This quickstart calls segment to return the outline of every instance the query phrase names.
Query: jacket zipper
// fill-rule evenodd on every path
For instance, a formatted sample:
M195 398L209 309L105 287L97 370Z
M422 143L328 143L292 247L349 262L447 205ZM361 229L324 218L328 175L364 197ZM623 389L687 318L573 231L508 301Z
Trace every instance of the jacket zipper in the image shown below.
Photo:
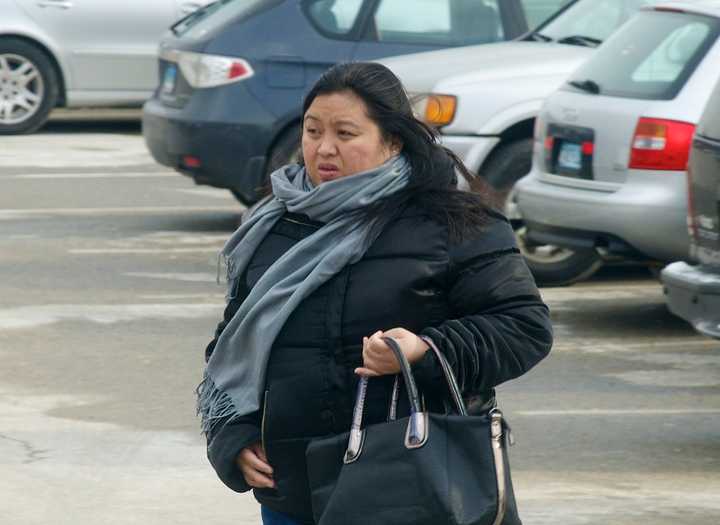
M261 420L261 445L264 453L267 457L266 438L266 418L267 410L268 396L269 390L266 389L263 402L263 412Z
M506 491L506 477L503 453L503 417L501 411L494 409L490 412L491 420L491 436L493 455L495 466L497 485L498 498L497 513L493 525L500 525L503 521L506 509L506 502L507 498Z

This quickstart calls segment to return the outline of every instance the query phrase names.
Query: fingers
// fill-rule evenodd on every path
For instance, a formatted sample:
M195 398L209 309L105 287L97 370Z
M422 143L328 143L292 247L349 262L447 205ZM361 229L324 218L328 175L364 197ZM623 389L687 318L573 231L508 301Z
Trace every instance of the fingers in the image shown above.
M356 368L354 372L358 375L362 377L376 377L380 375L380 374L368 368L362 367L358 367L360 368Z
M261 446L257 444L243 449L238 456L236 462L242 473L245 480L251 487L260 488L275 488L275 484L272 478L273 471L272 467L268 464Z
M256 471L250 471L246 472L243 472L244 479L249 486L255 488L276 488L274 481L269 477L262 474Z
M383 339L385 333L382 331L377 331L369 337L363 337L363 366L356 369L355 373L361 376L368 377L397 373L399 370L399 365L395 356L391 349Z
M261 460L266 463L270 463L268 461L261 443L256 443L250 447Z

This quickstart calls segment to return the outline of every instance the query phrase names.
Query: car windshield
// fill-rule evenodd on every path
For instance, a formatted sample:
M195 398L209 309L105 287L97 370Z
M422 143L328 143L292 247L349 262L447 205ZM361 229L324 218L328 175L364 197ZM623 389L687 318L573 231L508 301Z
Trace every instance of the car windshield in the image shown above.
M569 44L595 47L601 43L643 5L651 4L658 0L579 0L545 25L541 27L532 35L536 40L551 41Z
M270 0L217 0L191 13L174 24L171 29L176 36L186 35L191 29L193 34L187 36L200 36L206 33L212 28L228 20L237 18L248 15L265 4L271 3Z
M574 73L568 83L570 89L578 89L595 94L631 98L659 100L668 100L674 98L717 39L720 28L720 20L707 16L665 11L649 11L638 14Z

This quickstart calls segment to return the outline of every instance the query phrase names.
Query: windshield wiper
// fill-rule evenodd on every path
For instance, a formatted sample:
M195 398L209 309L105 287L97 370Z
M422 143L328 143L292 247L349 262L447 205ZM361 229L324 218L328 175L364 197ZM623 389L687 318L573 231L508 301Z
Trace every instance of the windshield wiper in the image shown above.
M596 82L590 79L586 79L581 81L575 80L568 81L568 84L581 90L593 94L600 94L601 89L600 85Z
M589 47L596 47L602 43L602 40L595 38L587 36L579 35L572 35L557 40L557 43L565 44L578 45Z
M174 35L178 36L178 27L182 25L187 26L194 20L199 17L203 16L206 11L218 2L212 2L189 13L185 16L178 20L172 25L171 24L170 29Z
M538 32L533 32L528 35L527 39L534 40L532 41L547 42L551 42L553 39L550 37L542 34Z

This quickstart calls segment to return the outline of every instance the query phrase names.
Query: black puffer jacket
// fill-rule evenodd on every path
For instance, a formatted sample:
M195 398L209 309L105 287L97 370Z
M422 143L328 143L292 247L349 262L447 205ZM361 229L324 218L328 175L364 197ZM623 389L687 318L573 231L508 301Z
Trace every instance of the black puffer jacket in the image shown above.
M465 395L487 398L498 384L521 375L547 355L553 342L549 313L515 244L512 228L502 217L492 217L482 233L455 245L450 243L447 228L429 219L419 209L410 207L387 227L358 263L347 267L306 299L290 317L273 346L268 368L264 411L222 426L208 440L208 456L222 481L237 492L249 490L234 460L243 448L262 439L268 459L273 468L277 490L255 489L255 497L269 508L287 514L304 523L313 523L306 475L305 450L310 438L345 432L350 428L357 378L352 371L362 363L362 338L377 331L400 327L430 336L452 364ZM296 242L312 233L322 225L288 213L279 221L254 254L242 283L234 290L216 334L216 339L251 288L269 266ZM437 404L447 391L432 351L413 366L418 384L431 404ZM370 379L364 422L369 424L386 420L392 376ZM208 358L216 341L212 341L206 352Z

